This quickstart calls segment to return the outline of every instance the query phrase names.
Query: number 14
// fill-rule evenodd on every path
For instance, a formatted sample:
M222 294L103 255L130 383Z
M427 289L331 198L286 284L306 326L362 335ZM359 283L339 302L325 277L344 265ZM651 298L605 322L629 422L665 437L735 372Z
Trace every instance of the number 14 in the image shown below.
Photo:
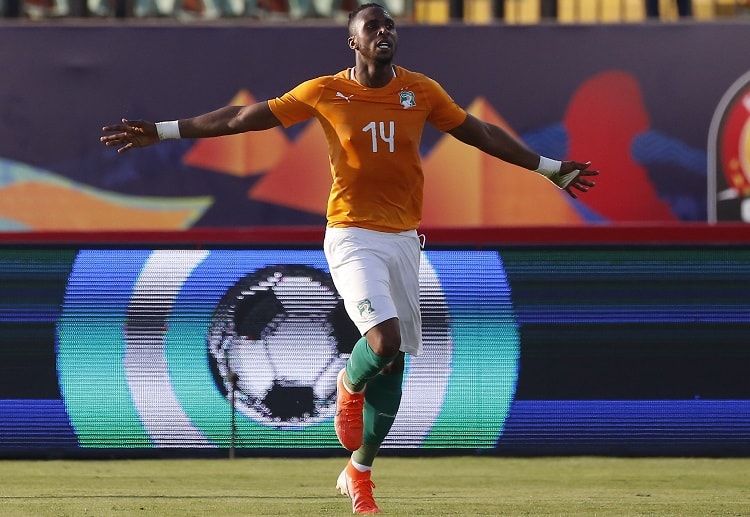
M381 140L387 143L389 148L390 153L394 153L395 141L394 141L395 125L394 121L389 122L388 134L386 131L385 122L380 121L377 125L376 122L372 121L362 128L362 132L371 132L372 142L372 153L378 153L378 133Z

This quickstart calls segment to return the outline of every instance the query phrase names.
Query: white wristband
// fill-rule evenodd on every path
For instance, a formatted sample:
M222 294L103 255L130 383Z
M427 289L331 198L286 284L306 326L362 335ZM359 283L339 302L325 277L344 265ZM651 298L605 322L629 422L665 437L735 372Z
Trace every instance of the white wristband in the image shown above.
M574 179L579 175L580 171L576 170L561 176L560 171L562 162L544 157L545 156L540 156L539 167L534 171L544 176L560 188L563 189L567 188Z
M179 139L181 138L179 126L179 122L176 120L171 121L165 121L156 123L156 129L160 140L173 139Z
M559 173L561 166L562 162L555 160L542 156L540 156L539 164L537 170L535 171L547 177L549 177L555 174Z

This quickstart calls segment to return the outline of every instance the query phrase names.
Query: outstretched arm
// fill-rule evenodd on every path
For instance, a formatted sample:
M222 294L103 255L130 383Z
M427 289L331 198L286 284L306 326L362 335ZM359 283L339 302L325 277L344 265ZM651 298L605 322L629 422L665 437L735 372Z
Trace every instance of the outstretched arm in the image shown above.
M221 136L251 131L267 130L281 124L272 111L266 101L246 106L227 106L214 111L194 117L160 124L168 124L167 130L153 122L141 120L130 120L122 119L122 123L103 127L102 131L106 133L113 133L101 137L100 141L109 147L118 147L117 152L124 152L136 147L146 147L167 138L204 138Z
M448 132L460 141L473 146L490 155L512 164L534 171L538 172L563 189L573 198L577 198L571 187L585 193L596 184L587 177L598 175L598 171L588 170L590 162L584 163L572 161L561 161L557 169L557 161L544 158L530 149L499 126L487 123L469 114L464 122Z

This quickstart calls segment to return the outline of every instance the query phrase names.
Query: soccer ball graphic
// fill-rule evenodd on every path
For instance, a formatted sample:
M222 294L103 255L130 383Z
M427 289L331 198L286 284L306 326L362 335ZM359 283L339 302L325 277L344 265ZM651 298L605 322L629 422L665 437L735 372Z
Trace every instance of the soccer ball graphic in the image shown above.
M336 377L350 355L359 333L347 315L342 301L326 271L305 265L276 265L262 268L242 278L223 295L214 312L207 340L209 360L216 384L225 395L230 396L235 379L235 406L238 411L257 422L269 426L283 428L299 427L320 422L332 417L335 411Z

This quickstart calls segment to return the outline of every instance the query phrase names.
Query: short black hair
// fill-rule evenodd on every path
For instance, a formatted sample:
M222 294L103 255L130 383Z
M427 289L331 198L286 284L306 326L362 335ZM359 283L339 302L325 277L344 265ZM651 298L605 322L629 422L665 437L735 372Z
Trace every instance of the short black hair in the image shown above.
M366 9L371 8L379 8L386 12L388 12L386 8L382 5L374 2L369 2L360 5L350 12L348 18L348 26L351 32L352 22L360 12Z

